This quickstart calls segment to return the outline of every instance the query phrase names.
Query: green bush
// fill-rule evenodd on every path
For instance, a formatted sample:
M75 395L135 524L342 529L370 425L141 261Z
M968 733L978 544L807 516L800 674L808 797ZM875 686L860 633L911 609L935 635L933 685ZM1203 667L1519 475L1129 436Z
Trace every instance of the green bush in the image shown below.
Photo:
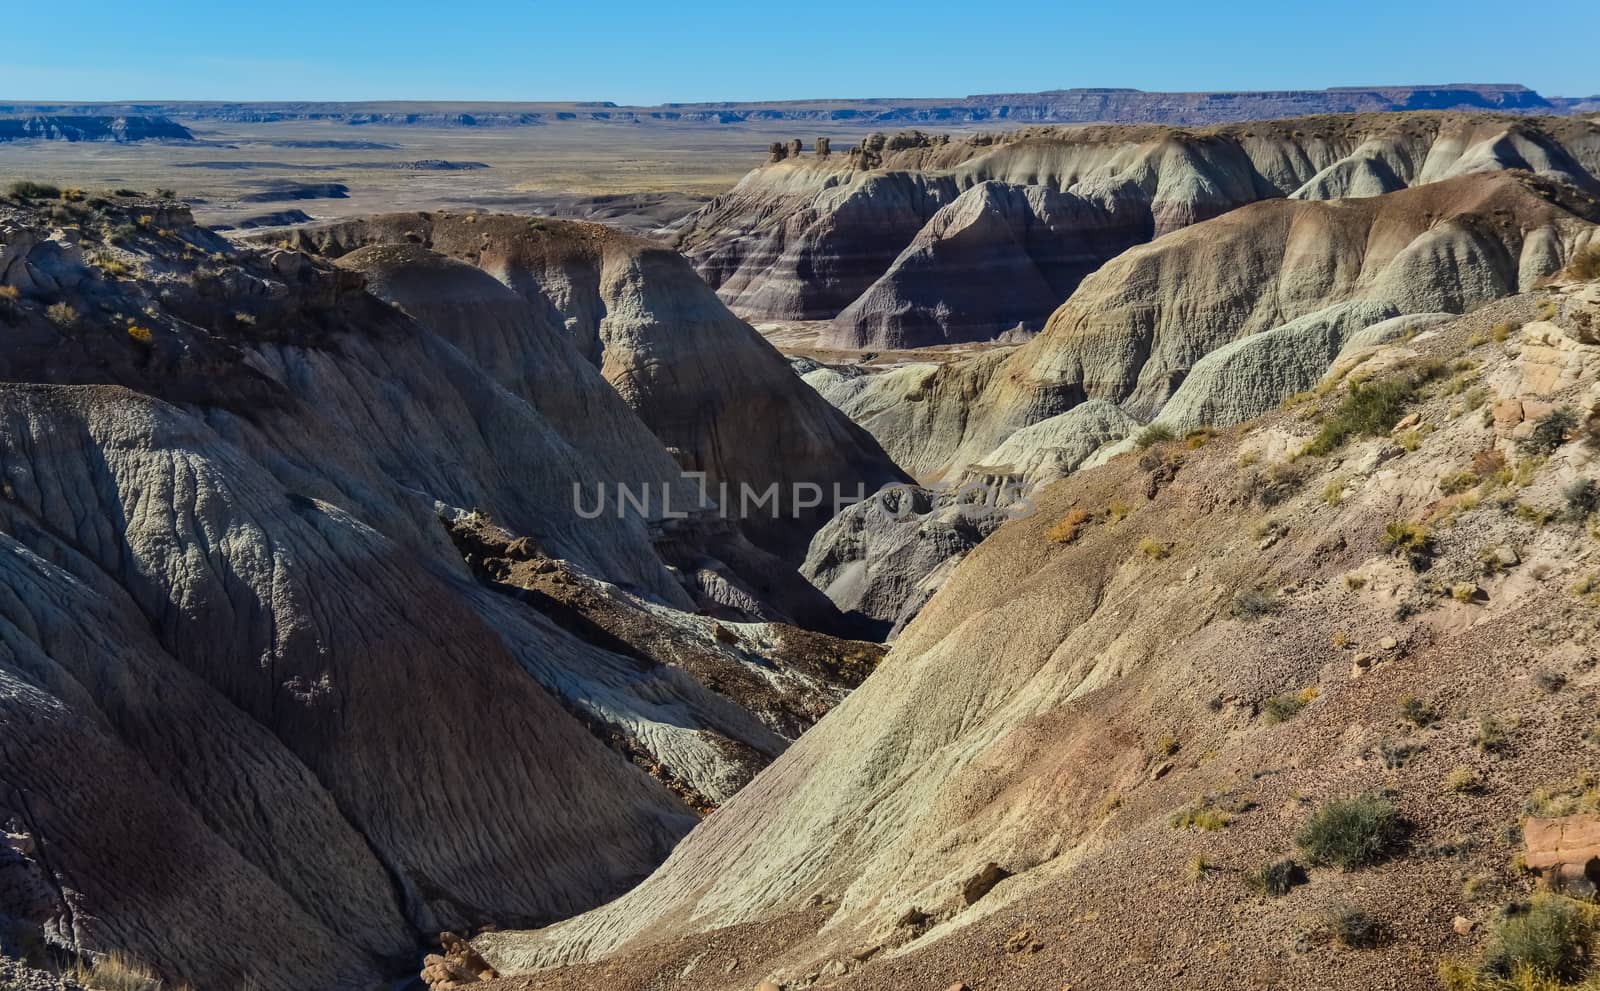
M1592 944L1596 934L1592 910L1569 899L1552 895L1537 897L1531 904L1510 906L1496 924L1484 952L1482 971L1500 978L1512 978L1524 973L1566 984L1574 984L1582 980L1590 970Z
M1305 448L1305 453L1320 456L1332 453L1353 438L1386 434L1400 421L1407 406L1415 396L1416 387L1412 380L1400 376L1375 382L1354 384L1344 399L1323 424L1318 433Z
M1347 870L1378 863L1393 857L1404 846L1408 825L1393 804L1380 795L1366 794L1352 798L1328 800L1318 808L1296 836L1296 842L1313 864L1338 867Z

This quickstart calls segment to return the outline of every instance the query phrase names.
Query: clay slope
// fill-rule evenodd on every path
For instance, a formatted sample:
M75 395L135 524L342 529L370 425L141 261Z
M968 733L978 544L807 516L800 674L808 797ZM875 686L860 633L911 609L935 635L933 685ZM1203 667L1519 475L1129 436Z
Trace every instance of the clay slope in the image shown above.
M789 158L760 168L690 219L680 245L732 309L751 320L833 320L823 342L834 347L880 348L987 339L1019 323L1036 327L1080 278L1123 248L1262 199L1370 196L1473 172L1523 168L1592 188L1600 171L1600 130L1590 121L1505 116L1418 113L1303 118L1185 130L1147 126L1040 128L946 143L917 134L842 156ZM964 276L972 265L1003 276L1016 293L974 293Z
M889 452L920 477L950 475L969 465L1021 467L1025 474L1050 461L1051 427L1041 426L1027 451L1018 432L1066 413L1090 399L1114 403L1143 423L1173 404L1176 427L1234 423L1261 412L1313 383L1353 334L1396 315L1465 311L1501 296L1531 288L1592 241L1600 206L1587 192L1522 173L1497 172L1445 180L1378 197L1333 201L1280 199L1254 204L1129 250L1094 273L1055 311L1041 335L1013 352L861 379L825 391L879 438Z
M749 989L766 979L783 988L989 988L1282 986L1435 988L1441 959L1474 954L1501 905L1525 897L1533 881L1513 864L1521 816L1577 797L1597 692L1590 501L1566 495L1596 471L1591 443L1571 437L1600 393L1600 285L1515 297L1416 338L1347 354L1317 398L1191 447L1173 442L1072 476L1042 493L1035 517L1005 525L969 555L864 686L686 840L648 881L612 905L540 933L487 934L476 941L494 965L514 974L566 963L533 979L537 987ZM1377 857L1346 870L1315 859L1295 838L1325 801L1381 792L1406 824ZM1360 382L1393 382L1402 404L1355 434L1341 432ZM1385 936L1369 949L1337 945L1332 921L1354 907L1375 918ZM1266 897L1249 878L1285 857L1306 873L1280 897ZM1575 411L1562 429L1539 425L1561 405ZM1070 537L1057 525L1083 511Z
M521 298L537 320L568 331L581 354L593 361L632 410L689 472L703 472L713 499L725 483L736 499L743 485L759 493L778 486L778 510L753 513L743 522L751 536L775 552L799 560L809 534L831 513L832 489L869 492L903 477L871 437L797 381L779 353L727 310L677 253L598 225L509 216L409 214L378 217L297 233L301 243L334 258L370 246L419 244L432 252L480 268ZM461 300L439 305L428 291L408 289L409 274L404 271L378 278L379 292L446 323L472 316ZM409 263L406 253L353 256L348 263L365 271ZM795 485L818 485L826 495L826 510L796 505ZM502 294L485 285L472 290L491 307L506 305Z
M29 206L0 201L0 544L0 723L1 924L7 946L40 944L85 960L116 950L151 966L176 987L368 988L413 968L420 943L442 929L552 922L620 893L654 866L702 812L720 804L871 669L873 650L771 623L811 608L837 616L824 598L694 498L669 453L573 345L566 328L531 318L524 301L475 269L404 255L395 268L439 291L427 324L365 291L363 275L291 250L241 250L195 225L178 203L95 198ZM658 503L588 520L572 492L622 480L678 487L672 516ZM517 577L533 567L566 577L554 592ZM472 322L444 319L470 301Z

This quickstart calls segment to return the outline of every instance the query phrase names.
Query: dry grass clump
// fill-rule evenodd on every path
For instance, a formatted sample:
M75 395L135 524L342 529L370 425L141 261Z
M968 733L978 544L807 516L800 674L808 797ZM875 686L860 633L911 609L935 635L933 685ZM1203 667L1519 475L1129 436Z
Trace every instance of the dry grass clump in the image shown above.
M1549 455L1566 442L1568 435L1578 427L1578 419L1572 408L1563 406L1557 408L1535 421L1532 432L1519 444L1519 453L1533 457L1543 457Z
M1399 706L1401 716L1405 721L1418 728L1426 728L1439 720L1439 714L1436 708L1426 700L1409 695L1402 698Z
M1379 542L1382 549L1398 557L1405 557L1414 569L1419 569L1432 556L1433 540L1429 526L1415 521L1395 520L1387 524Z
M1161 424L1153 424L1144 428L1137 436L1135 440L1135 446L1142 450L1157 444L1174 440L1175 434L1171 428Z
M1168 819L1169 826L1174 829L1188 829L1206 832L1216 832L1227 828L1237 816L1252 810L1257 806L1250 800L1228 795L1207 795L1175 811Z
M1464 765L1458 765L1447 774L1444 780L1445 787L1448 791L1458 794L1474 794L1482 791L1484 787L1483 778L1473 769Z
M1084 524L1091 520L1091 514L1081 508L1073 508L1066 516L1047 531L1047 536L1052 542L1063 544L1069 544L1075 541L1079 535Z
M1427 363L1409 375L1386 378L1378 381L1353 383L1345 397L1333 411L1303 451L1308 455L1322 456L1332 453L1350 440L1366 436L1378 436L1389 433L1402 418L1406 408L1416 397L1419 386L1445 372L1442 365Z
M88 969L81 969L77 976L80 983L96 991L161 991L164 985L159 975L150 967L118 951L113 951L98 957Z
M1159 541L1150 536L1145 536L1139 542L1137 546L1138 553L1147 558L1154 560L1163 560L1171 554L1172 544Z
M1266 864L1256 870L1246 873L1244 880L1251 889L1269 897L1282 897L1288 894L1294 886L1305 883L1308 879L1303 868L1291 859L1284 859Z
M49 306L46 311L47 318L59 328L67 329L77 324L80 317L75 308L64 302L57 302Z

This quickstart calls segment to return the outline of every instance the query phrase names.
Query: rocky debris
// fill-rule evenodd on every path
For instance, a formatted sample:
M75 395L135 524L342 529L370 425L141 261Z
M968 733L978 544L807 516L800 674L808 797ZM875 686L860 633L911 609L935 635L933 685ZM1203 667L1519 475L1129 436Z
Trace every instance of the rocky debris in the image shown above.
M439 937L440 946L444 954L431 954L425 958L421 974L422 981L433 991L447 991L447 989L494 980L500 976L466 940L450 932L442 932Z
M1584 899L1592 898L1600 888L1600 816L1583 814L1552 819L1528 818L1524 824L1525 862L1528 868L1537 874L1543 886Z
M982 898L1001 882L1013 875L992 860L978 872L963 882L961 890L962 902L969 907Z

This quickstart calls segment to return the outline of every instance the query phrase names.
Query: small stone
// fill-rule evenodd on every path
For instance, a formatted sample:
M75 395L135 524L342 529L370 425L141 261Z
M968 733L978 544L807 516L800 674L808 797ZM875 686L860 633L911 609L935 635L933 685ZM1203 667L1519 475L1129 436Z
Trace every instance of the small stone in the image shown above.
M1150 774L1150 781L1158 780L1163 777L1172 770L1173 766L1172 762L1168 761L1163 761L1152 768Z
M1353 667L1365 669L1369 667L1376 659L1375 655L1366 652L1362 652L1355 655L1352 660Z
M1398 644L1396 638L1390 636L1386 636L1380 639L1379 644L1380 649L1386 651L1394 650Z
M782 987L776 982L770 979L761 981L756 987L754 991L783 991Z
M1475 927L1474 921L1463 916L1457 915L1453 921L1453 929L1459 935L1465 936L1470 934Z
M1503 567L1511 567L1520 563L1520 558L1516 551L1511 547L1506 545L1501 545L1495 549L1494 553L1496 561Z
M1420 421L1420 413L1414 412L1402 418L1391 431L1392 434L1397 434L1416 426Z
M969 986L963 982L957 982L949 987L946 991L970 991Z

